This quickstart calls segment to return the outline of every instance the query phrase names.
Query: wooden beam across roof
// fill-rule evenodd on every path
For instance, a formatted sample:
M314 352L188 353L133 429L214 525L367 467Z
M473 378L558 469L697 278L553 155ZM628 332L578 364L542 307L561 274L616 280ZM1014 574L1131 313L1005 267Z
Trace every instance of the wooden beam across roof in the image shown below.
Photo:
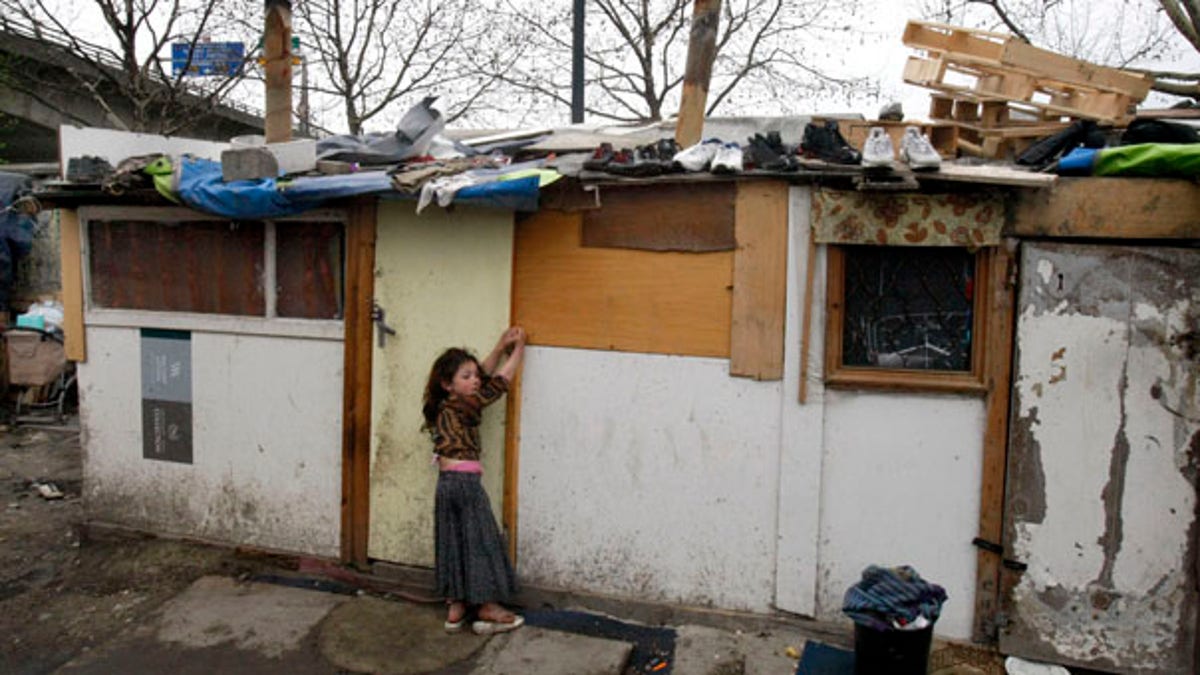
M1052 188L1035 191L1021 191L1012 210L1011 234L1020 237L1113 238L1126 239L1200 239L1200 185L1190 180L1104 177L1060 178Z

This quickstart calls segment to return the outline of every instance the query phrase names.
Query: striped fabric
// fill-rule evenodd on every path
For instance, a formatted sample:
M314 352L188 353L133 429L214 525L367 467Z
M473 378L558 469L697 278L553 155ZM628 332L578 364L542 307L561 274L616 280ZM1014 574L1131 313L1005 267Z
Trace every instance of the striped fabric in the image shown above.
M435 566L437 590L444 598L464 601L469 604L481 604L485 602L505 602L516 592L515 575L479 474L443 471L439 473L435 496Z
M878 630L892 630L916 620L918 616L924 616L932 625L940 615L941 606L948 597L942 587L924 581L912 566L885 568L872 565L865 569L860 582L849 588L844 597L843 612L857 623Z

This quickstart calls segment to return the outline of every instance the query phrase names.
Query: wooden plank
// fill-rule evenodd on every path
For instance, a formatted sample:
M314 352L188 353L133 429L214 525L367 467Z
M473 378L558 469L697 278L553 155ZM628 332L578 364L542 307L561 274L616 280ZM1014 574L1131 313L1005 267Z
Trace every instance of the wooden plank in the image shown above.
M1024 43L1011 35L937 23L909 20L902 39L906 46L938 54L950 60L993 65L1026 71L1037 76L1059 80L1068 84L1082 85L1124 93L1142 101L1148 93L1153 80L1141 74L1097 65Z
M987 293L985 344L986 426L983 446L980 509L978 538L999 545L1002 539L1013 343L1014 313L1014 285L1010 282L1014 260L1007 244L1006 245L989 249L988 282L982 292ZM1001 555L981 548L977 550L977 567L973 637L978 643L996 640L996 622L1000 599Z
M1061 180L1057 175L1018 170L1004 166L973 166L944 163L937 172L915 173L916 177L920 180L961 182L1036 188L1046 188L1052 186ZM971 146L967 142L960 139L958 143L962 146Z
M702 133L713 62L717 52L716 44L720 15L721 0L695 0L690 32L680 108L676 129L676 142L682 147L688 147L700 141Z
M1001 61L1004 65L1020 69L1025 69L1038 73L1043 77L1052 78L1069 84L1089 86L1124 94L1138 101L1145 100L1154 81L1148 75L1101 66L1036 47L1013 39L1005 45Z
M736 376L749 377L760 380L776 380L782 378L784 354L784 329L786 309L786 269L788 202L788 185L783 182L742 182L738 184L736 204L736 226L737 246L733 262L733 290L730 347L730 374Z
M1031 237L1131 238L1150 239L1200 239L1200 186L1191 181L1179 179L1093 178L1060 178L1052 190L1020 194L1016 201L1012 217L1012 231L1015 236Z
M84 308L84 295L82 273L81 229L77 210L56 210L60 229L60 265L62 284L62 300L64 308L64 338L66 357L71 361L86 362L86 338L83 314Z
M733 252L689 253L586 248L580 246L581 214L541 210L517 220L514 262L514 322L526 328L532 344L636 352L718 357L728 357Z
M943 52L952 51L998 62L1003 52L1003 41L1009 39L1010 35L984 31L963 31L960 27L943 24L909 20L902 37L903 44L911 48L925 50L931 52Z
M817 250L814 236L810 229L807 238L806 276L804 293L802 301L804 303L802 321L800 364L800 377L798 397L799 402L802 406L807 403L807 397L811 336L811 326L813 306L813 291L815 279L815 268L817 256Z
M341 529L341 557L343 561L367 569L369 563L367 553L369 527L371 402L374 275L377 203L373 196L354 202L346 230L345 318Z
M671 184L652 186L606 186L601 193L603 208L584 211L583 219L582 245L586 247L619 248L658 251L679 251L698 252L732 250L735 246L734 225L735 182L723 182L700 185Z
M502 522L507 535L508 552L513 565L517 565L518 521L519 489L521 391L521 379L519 371L511 384L507 396L506 413L504 469L504 486L502 502Z

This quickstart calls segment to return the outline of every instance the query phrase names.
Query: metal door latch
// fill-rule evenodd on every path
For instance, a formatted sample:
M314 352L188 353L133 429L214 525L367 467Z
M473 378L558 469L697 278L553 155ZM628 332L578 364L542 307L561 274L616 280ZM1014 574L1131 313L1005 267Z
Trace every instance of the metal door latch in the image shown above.
M375 303L372 310L372 319L375 323L377 328L378 342L378 346L382 349L385 345L386 339L388 335L396 336L396 331L385 322L385 311L379 304Z

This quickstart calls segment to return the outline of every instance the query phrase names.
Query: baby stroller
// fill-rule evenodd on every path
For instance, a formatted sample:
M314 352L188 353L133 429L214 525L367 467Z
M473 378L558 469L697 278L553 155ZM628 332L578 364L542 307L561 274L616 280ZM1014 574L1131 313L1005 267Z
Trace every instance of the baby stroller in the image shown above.
M74 364L67 361L62 336L58 333L31 327L11 327L3 333L6 345L8 385L21 389L16 398L15 422L39 422L62 423L65 419L66 406L68 395L74 393L76 378Z

